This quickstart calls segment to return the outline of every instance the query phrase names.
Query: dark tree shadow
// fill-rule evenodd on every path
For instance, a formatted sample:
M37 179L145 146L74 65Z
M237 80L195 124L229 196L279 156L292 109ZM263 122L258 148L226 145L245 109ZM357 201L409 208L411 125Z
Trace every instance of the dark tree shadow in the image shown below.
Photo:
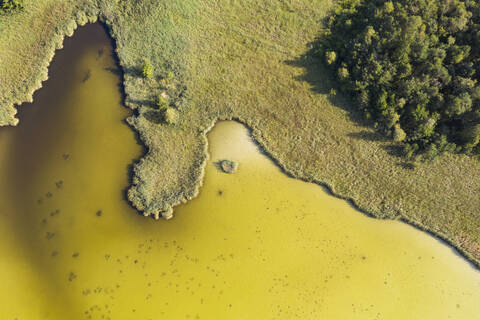
M153 111L148 111L144 113L144 117L149 121L156 124L160 124L164 122L164 113L158 110L151 110Z
M383 149L386 150L389 155L397 157L402 157L403 155L403 148L401 145L395 144L390 144L385 146L384 145Z
M296 80L300 81L304 81L310 84L313 92L320 94L328 95L328 100L334 105L344 110L348 113L350 119L363 126L372 126L372 122L365 119L360 111L353 106L357 105L353 98L343 93L334 76L330 70L325 65L320 58L318 53L320 40L318 39L308 45L311 49L295 60L289 60L285 61L286 64L295 67L302 68L305 72L301 75L296 77ZM331 94L332 89L338 93L336 94Z
M376 142L389 142L389 139L385 137L385 136L378 132L365 130L358 132L353 132L346 135L348 136L357 139Z
M144 106L156 109L158 107L153 99L132 99L127 97L124 102L128 105L132 104L133 105L140 106Z
M319 51L321 39L317 39L309 44L309 50L297 59L285 61L286 65L302 68L305 72L301 75L295 78L299 81L304 81L310 84L313 92L320 94L327 95L329 102L333 105L342 109L347 112L349 119L359 125L365 128L365 130L349 133L348 137L374 142L381 142L388 145L384 147L390 155L402 158L401 146L393 142L380 132L367 130L373 128L373 121L365 119L361 110L356 107L358 104L352 96L342 90L342 88L336 80L334 75L323 62ZM332 94L333 90L337 94Z

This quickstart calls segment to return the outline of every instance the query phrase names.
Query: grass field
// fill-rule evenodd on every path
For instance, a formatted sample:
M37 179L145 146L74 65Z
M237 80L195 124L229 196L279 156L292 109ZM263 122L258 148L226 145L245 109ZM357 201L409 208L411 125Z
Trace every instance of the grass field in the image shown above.
M132 204L147 215L156 215L170 211L172 206L195 196L201 183L204 164L207 156L205 134L217 119L237 119L250 127L255 138L268 154L289 174L304 180L324 184L336 195L351 200L359 209L375 217L402 219L447 240L478 265L480 261L480 161L461 155L445 155L435 162L409 169L396 154L397 147L362 123L349 97L329 95L333 83L321 64L309 54L311 44L322 31L322 19L333 3L327 0L168 0L134 1L104 0L92 1L26 0L26 11L0 19L0 123L4 125L15 124L13 104L28 100L46 77L48 64L65 34L70 35L76 26L94 20L98 16L105 21L116 44L120 64L124 71L125 104L137 111L128 121L138 132L149 152L135 165L133 183L128 195ZM166 92L170 103L179 109L180 121L176 127L159 123L154 99L162 92ZM155 76L152 80L140 77L144 59L149 59L155 67Z

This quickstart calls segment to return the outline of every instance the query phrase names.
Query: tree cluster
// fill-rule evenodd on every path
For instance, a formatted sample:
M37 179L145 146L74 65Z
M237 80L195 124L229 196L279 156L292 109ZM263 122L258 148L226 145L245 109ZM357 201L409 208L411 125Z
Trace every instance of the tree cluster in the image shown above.
M352 94L366 118L374 121L376 127L397 141L405 143L405 153L408 158L419 157L430 159L445 151L480 154L480 3L475 0L341 0L327 20L327 30L321 41L319 53L336 75L343 90Z

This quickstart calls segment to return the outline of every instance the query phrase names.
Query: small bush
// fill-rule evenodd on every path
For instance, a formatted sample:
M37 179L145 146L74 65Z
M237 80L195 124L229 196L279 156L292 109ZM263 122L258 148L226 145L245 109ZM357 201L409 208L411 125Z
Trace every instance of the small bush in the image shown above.
M160 95L157 98L156 104L159 109L162 110L166 110L168 107L168 102L166 98L164 96Z
M143 77L150 79L153 78L154 74L154 70L153 66L149 60L145 58L144 63L142 70L142 73Z

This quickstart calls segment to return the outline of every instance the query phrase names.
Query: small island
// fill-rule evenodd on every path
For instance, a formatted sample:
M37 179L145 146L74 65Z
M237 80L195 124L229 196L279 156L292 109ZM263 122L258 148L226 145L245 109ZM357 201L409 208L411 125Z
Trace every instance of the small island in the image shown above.
M232 160L221 160L220 162L219 160L219 165L223 172L230 174L231 174L235 173L238 169L238 163Z

